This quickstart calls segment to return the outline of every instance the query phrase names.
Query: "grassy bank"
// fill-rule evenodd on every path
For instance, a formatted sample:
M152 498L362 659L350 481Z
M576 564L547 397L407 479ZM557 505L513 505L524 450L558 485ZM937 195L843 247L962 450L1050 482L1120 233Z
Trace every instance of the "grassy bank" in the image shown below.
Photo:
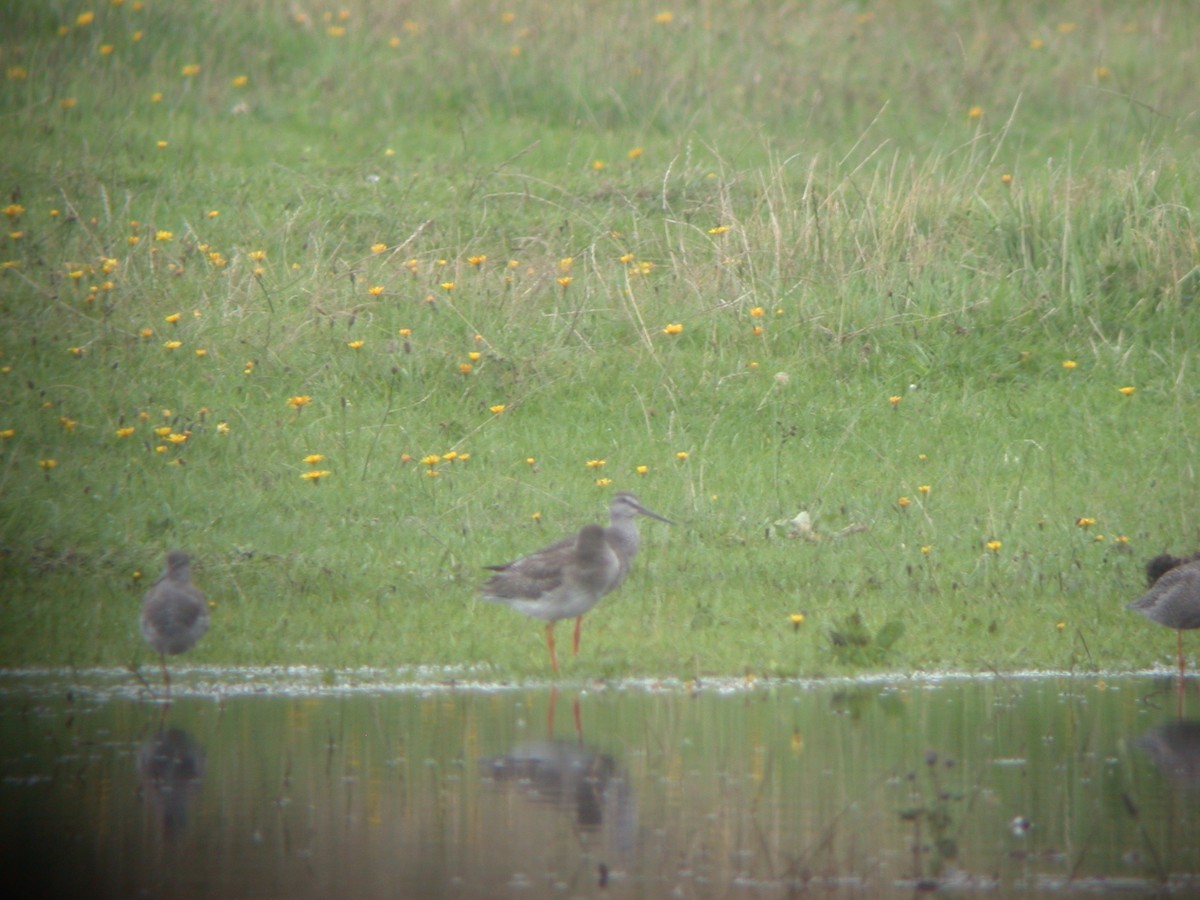
M150 659L135 626L139 597L170 546L192 551L198 581L217 604L197 662L331 665L490 662L501 675L541 675L547 667L538 624L473 598L483 571L602 516L613 490L628 489L678 525L643 524L644 546L628 584L588 617L575 675L849 672L865 668L1114 667L1170 660L1173 637L1121 608L1141 591L1146 556L1200 548L1197 184L1196 20L1182 4L1054 3L996 14L992 3L896 11L822 3L764 11L761 4L348 4L329 10L271 3L3 3L0 165L7 228L0 277L0 663L122 664ZM806 510L812 533L790 522Z

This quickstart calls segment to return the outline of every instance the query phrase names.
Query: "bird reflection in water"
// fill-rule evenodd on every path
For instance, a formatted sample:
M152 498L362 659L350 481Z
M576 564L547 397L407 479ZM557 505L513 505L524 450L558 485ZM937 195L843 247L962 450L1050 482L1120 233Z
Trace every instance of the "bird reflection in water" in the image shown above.
M601 852L610 852L623 859L632 854L637 826L636 804L632 789L615 758L588 746L582 739L577 701L573 705L578 739L572 740L552 737L553 709L556 698L552 693L547 739L518 743L506 754L479 760L479 773L497 788L511 793L532 804L555 809L571 817L574 831L584 843ZM609 863L599 859L597 869L602 884L608 880Z
M154 813L163 836L169 840L181 834L187 827L189 808L202 783L205 765L204 754L197 742L184 730L176 728L165 728L143 743L138 754L138 780L144 800Z
M1134 746L1145 752L1159 769L1178 785L1194 789L1200 789L1200 720L1172 720L1161 724L1147 731L1134 741Z

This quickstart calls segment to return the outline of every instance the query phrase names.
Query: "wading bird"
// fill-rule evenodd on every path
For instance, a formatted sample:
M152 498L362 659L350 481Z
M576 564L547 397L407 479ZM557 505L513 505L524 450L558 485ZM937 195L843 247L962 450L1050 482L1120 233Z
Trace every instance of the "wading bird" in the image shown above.
M191 582L189 556L182 551L174 550L167 554L165 572L144 595L141 613L141 632L148 644L159 653L165 688L170 691L170 680L165 661L166 655L176 655L188 651L207 631L210 621L207 601L204 596Z
M505 565L486 567L496 572L482 588L481 599L505 604L526 615L546 621L546 639L553 671L559 672L553 633L555 623L561 619L574 617L573 652L578 655L582 617L605 595L620 586L627 576L640 544L640 537L635 521L636 516L643 515L671 524L669 520L643 507L633 493L619 492L610 501L610 525L606 528L596 525L585 526L579 533Z
M1182 646L1182 630L1200 628L1200 555L1190 558L1179 558L1164 553L1148 561L1146 569L1150 590L1126 607L1138 612L1156 623L1176 630L1180 678L1184 678L1186 667Z

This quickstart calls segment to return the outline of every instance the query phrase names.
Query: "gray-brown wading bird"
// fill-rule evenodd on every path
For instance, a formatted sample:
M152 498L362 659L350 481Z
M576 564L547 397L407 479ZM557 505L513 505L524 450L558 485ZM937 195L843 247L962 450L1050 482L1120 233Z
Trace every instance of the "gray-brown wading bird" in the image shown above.
M610 501L610 524L606 529L596 525L585 526L579 533L505 565L486 567L496 572L481 590L482 599L505 604L522 613L546 621L546 639L553 671L559 672L553 630L557 620L574 617L573 652L578 654L582 617L605 595L620 586L627 576L640 544L640 537L635 521L636 516L643 515L671 524L669 520L643 507L633 493L619 492Z
M1162 554L1148 561L1146 569L1150 590L1140 598L1126 606L1159 624L1176 630L1180 678L1184 677L1186 667L1182 646L1182 630L1200 628L1200 554L1189 559Z
M182 551L172 550L167 554L165 572L144 595L141 613L141 632L148 644L159 653L165 687L169 692L170 680L165 661L166 655L177 655L189 650L207 631L210 621L207 601L204 596L191 582L189 556Z

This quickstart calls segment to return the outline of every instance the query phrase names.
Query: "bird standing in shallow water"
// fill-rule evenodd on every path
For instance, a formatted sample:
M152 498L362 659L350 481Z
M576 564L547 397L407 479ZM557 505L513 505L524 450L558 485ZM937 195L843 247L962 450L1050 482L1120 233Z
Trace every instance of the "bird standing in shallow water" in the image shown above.
M170 680L164 656L181 654L191 648L207 631L210 620L207 601L204 596L191 582L189 556L182 551L174 550L167 554L165 572L145 594L141 612L141 632L148 644L159 653L165 688L170 691Z
M1176 630L1180 678L1184 678L1186 667L1182 646L1182 630L1200 628L1200 555L1188 559L1162 554L1147 562L1146 571L1151 587L1147 594L1126 606L1157 623Z
M496 572L483 587L481 594L483 600L502 603L529 616L546 620L546 638L554 673L559 671L552 630L559 619L575 617L572 651L578 655L582 618L602 597L623 584L641 542L634 517L644 515L671 524L669 520L644 508L633 494L621 491L610 501L610 525L606 528L596 525L585 526L579 533L505 565L486 567Z

